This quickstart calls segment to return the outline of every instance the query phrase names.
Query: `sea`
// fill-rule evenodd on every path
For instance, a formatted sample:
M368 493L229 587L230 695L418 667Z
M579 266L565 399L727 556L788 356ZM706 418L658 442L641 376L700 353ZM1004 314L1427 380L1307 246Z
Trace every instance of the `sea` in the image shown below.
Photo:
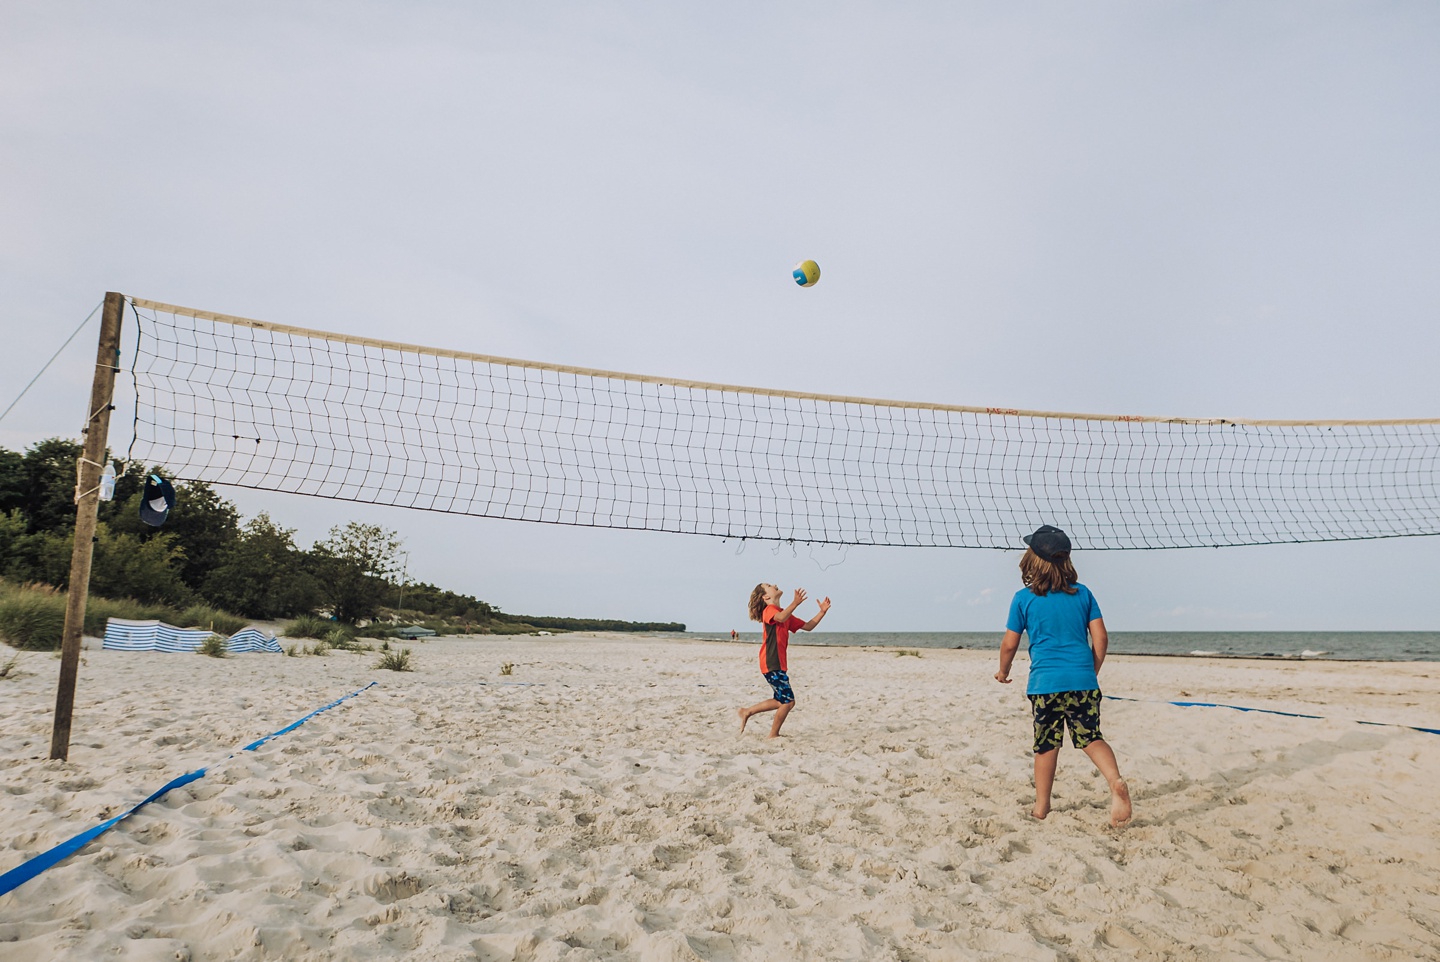
M1109 635L1109 654L1297 660L1372 661L1440 661L1440 631L1337 631L1166 632L1112 631ZM1002 632L818 632L795 640L806 645L894 647L902 648L998 650ZM732 641L727 632L686 632L681 636L705 640ZM752 631L740 633L739 642L758 645L761 635Z

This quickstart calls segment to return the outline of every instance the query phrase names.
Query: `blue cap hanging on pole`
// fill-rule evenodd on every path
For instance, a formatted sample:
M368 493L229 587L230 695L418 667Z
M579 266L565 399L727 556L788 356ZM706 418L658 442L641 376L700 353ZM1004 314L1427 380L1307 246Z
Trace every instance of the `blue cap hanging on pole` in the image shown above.
M173 487L169 481L155 474L150 474L146 481L139 510L141 520L146 524L153 527L159 527L163 525L175 503L175 493Z

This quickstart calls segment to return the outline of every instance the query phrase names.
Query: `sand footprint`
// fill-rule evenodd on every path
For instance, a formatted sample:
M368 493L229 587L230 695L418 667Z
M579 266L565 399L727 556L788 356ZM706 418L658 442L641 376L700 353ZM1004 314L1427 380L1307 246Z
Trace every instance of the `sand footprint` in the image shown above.
M1147 943L1126 929L1118 925L1110 924L1101 929L1099 936L1100 942L1107 947L1135 951L1149 948Z

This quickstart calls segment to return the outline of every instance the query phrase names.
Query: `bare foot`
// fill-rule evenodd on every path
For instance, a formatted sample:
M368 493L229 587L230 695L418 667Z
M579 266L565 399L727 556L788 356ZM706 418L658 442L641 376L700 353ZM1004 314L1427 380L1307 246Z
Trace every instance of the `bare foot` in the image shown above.
M1111 816L1110 823L1113 827L1121 827L1131 819L1132 813L1132 807L1127 784L1123 779L1116 779L1111 785L1112 798L1110 812Z
M768 741L769 740L779 739L785 736L779 733L772 733L767 736Z
M740 734L743 734L747 725L749 716L743 707L737 708L737 712L740 718Z
M1050 812L1050 807L1048 803L1043 805L1037 801L1031 812L1032 817L1038 820L1042 820L1046 818Z

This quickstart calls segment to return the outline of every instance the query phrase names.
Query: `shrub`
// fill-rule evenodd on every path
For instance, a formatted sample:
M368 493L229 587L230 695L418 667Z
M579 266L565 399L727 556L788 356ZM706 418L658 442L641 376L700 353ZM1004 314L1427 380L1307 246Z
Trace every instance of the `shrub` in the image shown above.
M34 650L58 650L61 645L65 616L66 597L63 593L44 586L26 586L19 589L10 589L0 596L0 635L16 648Z
M407 672L413 670L410 659L410 648L390 651L382 655L374 667L378 670L387 670Z
M296 657L299 653L297 650L297 645L292 643L283 651L287 657Z
M103 636L107 620L113 618L132 620L145 620L154 619L173 624L182 621L174 610L164 605L146 604L127 598L113 599L91 595L87 601L84 632L93 636Z
M322 639L335 627L335 623L327 619L312 615L302 615L294 620L284 629L283 633L286 637Z
M514 664L509 662L506 662L501 665L499 673L503 676L509 676L513 674Z
M212 632L198 648L198 653L217 658L223 658L227 656L226 639L220 635Z
M531 634L538 630L533 626L528 624L516 622L495 622L490 625L486 633L492 634L507 635Z
M143 539L135 533L112 530L109 525L102 523L97 527L89 589L102 597L132 597L156 604L187 604L194 600L196 594L183 582L179 569L184 563L184 551L173 531L157 532Z
M326 647L341 650L354 650L354 641L352 635L343 628L334 628L325 634L323 641Z

